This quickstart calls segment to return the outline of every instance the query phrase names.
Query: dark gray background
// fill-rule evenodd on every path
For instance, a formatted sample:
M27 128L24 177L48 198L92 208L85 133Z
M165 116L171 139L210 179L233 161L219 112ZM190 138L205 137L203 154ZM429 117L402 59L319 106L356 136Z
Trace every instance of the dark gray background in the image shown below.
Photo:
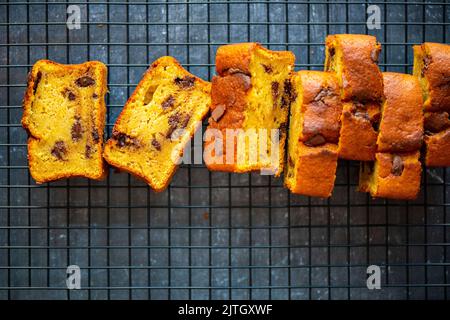
M375 200L356 192L358 163L340 161L333 197L327 200L291 195L282 186L282 180L256 174L232 174L209 172L201 165L181 166L167 191L156 195L145 184L124 173L113 173L103 182L76 179L37 186L28 175L26 155L26 132L20 127L21 102L29 69L36 60L46 58L63 63L78 63L88 60L101 60L109 66L108 132L126 100L150 63L161 55L173 55L194 74L209 79L214 73L214 56L218 45L232 42L259 41L273 49L290 49L297 55L297 69L322 69L324 57L323 46L325 35L333 33L366 33L366 1L333 1L327 6L323 1L254 1L190 1L157 1L128 5L123 1L99 1L79 2L83 22L81 30L68 31L65 25L67 2L0 2L0 299L25 299L105 299L110 298L159 299L176 298L209 299L370 299L385 298L400 299L447 298L449 291L449 170L429 169L424 173L422 190L417 200L412 202ZM411 72L413 44L425 41L450 42L449 2L390 2L378 2L382 12L382 28L373 32L384 45L380 65L383 70ZM65 291L65 269L70 263L82 267L82 291ZM366 266L377 263L382 269L382 290L370 291L365 287Z

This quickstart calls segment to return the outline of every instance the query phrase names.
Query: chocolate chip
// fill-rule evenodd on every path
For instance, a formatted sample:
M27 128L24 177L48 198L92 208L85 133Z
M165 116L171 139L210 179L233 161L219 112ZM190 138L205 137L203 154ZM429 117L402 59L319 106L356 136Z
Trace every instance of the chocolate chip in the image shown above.
M372 123L371 121L372 127L374 130L374 131L378 132L379 128L379 121L373 121Z
M251 88L251 80L250 76L246 74L241 72L236 72L238 73L234 73L233 76L240 78L243 84L244 90L247 91Z
M287 129L287 124L288 123L285 122L281 123L279 128L280 132L280 136L284 135L286 133Z
M135 138L133 138L126 134L121 132L114 132L112 136L113 139L117 141L117 145L120 147L131 146L139 147L139 143L137 139Z
M182 78L177 77L174 81L176 85L183 89L186 89L194 86L195 82L195 78L190 76L186 76Z
M273 98L274 105L275 107L279 96L279 83L277 82L272 82L271 85L272 98Z
M123 133L120 133L116 135L113 135L113 139L117 140L117 145L120 147L124 147L126 144L127 135Z
M377 48L372 49L371 54L371 59L374 63L378 64L379 60L379 56L380 50L377 46Z
M60 93L65 97L67 97L70 101L74 101L76 98L76 96L70 89L66 88Z
M225 70L224 74L228 74L230 75L238 73L242 73L246 75L251 75L246 72L238 68L230 68L226 70Z
M429 66L432 62L432 57L428 55L424 55L423 60L423 66L421 72L421 76L423 77L425 72L427 71Z
M151 142L152 145L156 150L161 151L161 145L154 137Z
M211 118L215 121L217 122L224 114L225 112L225 106L221 104L218 104L214 109L211 114Z
M335 54L335 48L334 47L330 47L328 51L330 57L333 57Z
M84 76L79 78L75 81L75 82L77 86L82 87L86 87L91 86L95 84L95 80L92 77L88 76Z
M290 167L294 167L295 165L294 161L290 155L288 158L288 164Z
M174 131L176 130L178 125L180 122L180 115L177 113L170 115L168 119L169 128L166 134L166 138L169 139Z
M285 108L290 106L290 103L296 99L297 95L295 90L292 86L291 80L287 79L284 82L284 88L283 95L281 99L281 108Z
M281 108L285 108L289 106L290 104L289 100L284 96L281 99Z
M322 87L321 89L315 97L313 101L325 103L325 100L326 98L335 96L335 94L333 90L329 87Z
M93 99L97 99L98 97L98 96L95 92L92 96Z
M305 145L312 147L318 146L322 145L326 143L326 139L320 134L316 134L304 142Z
M366 120L370 120L370 118L367 112L368 111L359 110L357 110L353 113L355 117L361 118Z
M76 98L75 94L73 92L69 91L68 94L68 99L71 101L75 100Z
M76 116L75 119L74 123L72 124L71 131L71 136L73 141L75 142L81 139L83 131L83 130L80 117Z
M287 97L288 97L290 102L294 101L296 99L297 95L296 91L295 90L292 85L292 82L288 79L287 78L284 82L284 92Z
M175 113L175 114L170 115L168 119L169 126L174 126L176 127L180 121L180 115L179 113Z
M355 101L354 101L351 109L351 113L356 117L371 121L370 120L370 117L367 111L367 109L365 105L359 102Z
M85 147L85 158L89 158L91 157L92 149L90 145L88 143Z
M93 128L92 133L91 131L93 141L96 143L98 143L100 139L98 132L96 128Z
M177 129L184 129L187 125L190 119L190 115L186 114L175 113L175 114L170 115L168 119L169 128L166 134L166 138L171 138L173 132Z
M392 161L391 174L393 174L395 176L401 176L402 173L404 168L403 163L403 161L401 157L397 155L392 155Z
M33 92L34 95L36 91L42 77L42 75L41 71L38 71L38 72L34 81Z
M449 113L445 112L435 112L431 113L426 113L424 119L424 127L428 132L435 133L439 132L449 127L450 127L450 124Z
M260 64L263 66L265 72L269 74L271 74L273 71L272 67L264 64Z
M161 105L162 109L166 110L167 109L173 107L173 106L175 102L175 98L171 95L169 95L162 103Z
M67 151L65 144L63 141L57 141L54 145L51 151L51 154L59 160L63 160L63 157L66 155Z
M334 71L334 65L333 60L335 53L335 48L333 47L329 47L328 49L327 47L328 53L328 58L326 62L325 69L325 71Z

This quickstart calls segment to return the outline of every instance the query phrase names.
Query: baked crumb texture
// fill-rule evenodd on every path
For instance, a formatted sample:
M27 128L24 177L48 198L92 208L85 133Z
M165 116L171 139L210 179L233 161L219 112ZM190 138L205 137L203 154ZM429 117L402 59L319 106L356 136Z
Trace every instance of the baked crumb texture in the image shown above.
M425 165L432 167L443 167L450 166L450 121L449 117L450 113L450 45L435 43L422 43L424 44L414 46L414 62L413 73L419 80L422 90L424 103L425 123L424 151Z
M222 46L218 48L216 58L216 70L218 75L212 79L212 115L209 119L208 129L215 129L221 133L223 148L218 150L210 145L216 143L216 135L205 142L205 150L214 150L210 153L205 152L204 159L208 169L215 171L244 172L259 170L267 170L277 176L283 172L288 114L291 101L295 94L289 79L294 67L295 56L292 52L284 51L271 51L256 43L241 43ZM244 135L253 131L259 133L259 129L265 129L267 134L267 143L261 142L262 134L256 137L258 143L248 143ZM278 150L271 145L271 129L278 129L279 146ZM235 130L242 129L241 133L237 130L236 138L226 137L227 129ZM231 141L229 150L234 150L233 155L227 155L226 140ZM238 141L244 141L240 148L239 159L237 149ZM251 152L256 158L248 156Z
M285 185L291 192L308 196L329 197L333 190L338 157L338 146L342 106L340 98L340 88L337 78L333 73L316 71L299 71L293 75L291 81L296 93L295 98L291 104L290 113L287 164L284 181Z
M375 158L378 129L381 105L384 99L382 75L378 67L378 59L381 48L375 37L367 35L347 34L327 35L325 53L325 70L336 74L341 90L341 97L343 104L343 109L341 120L340 140L338 146L338 153L340 158L355 160L369 161Z
M27 88L23 102L23 112L22 124L28 133L28 156L30 173L37 184L60 179L78 176L93 179L101 179L107 174L102 156L103 137L105 122L105 106L104 97L107 91L107 68L102 62L93 61L75 65L65 65L46 60L40 60L35 63L28 77Z
M104 157L109 164L143 179L156 191L163 191L170 182L186 146L210 108L210 83L202 80L186 71L174 58L166 56L155 61L147 71L123 109L114 126L112 136L105 144Z
M377 151L374 162L361 162L359 191L368 192L374 197L401 199L415 199L420 189L421 172L420 153L423 137L423 125L424 119L422 109L423 104L421 88L418 79L411 75L387 72L383 76L385 98L381 110L381 118L377 143Z

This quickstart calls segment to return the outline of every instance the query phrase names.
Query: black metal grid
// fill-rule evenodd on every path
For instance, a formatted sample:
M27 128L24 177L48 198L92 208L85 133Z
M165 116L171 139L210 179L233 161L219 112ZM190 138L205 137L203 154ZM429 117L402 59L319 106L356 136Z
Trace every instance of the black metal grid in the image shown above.
M334 196L328 200L291 195L283 188L281 180L255 174L232 174L209 172L201 165L182 165L167 191L157 194L129 175L113 173L103 182L76 179L37 186L29 176L26 158L26 133L20 126L21 102L29 69L37 59L48 58L64 63L77 63L87 60L101 60L109 66L109 86L107 124L108 133L123 105L149 64L161 55L173 55L193 73L209 80L214 73L214 55L219 44L257 40L272 49L290 49L297 55L297 69L322 69L324 36L334 33L372 33L383 43L381 69L411 73L413 44L429 41L449 43L450 33L448 1L269 1L154 1L148 2L104 1L0 2L0 299L166 299L170 298L201 299L375 299L379 298L408 299L447 298L449 291L449 169L427 169L423 176L422 190L418 199L410 202L375 200L356 192L358 163L342 161L339 165ZM382 268L382 289L369 291L366 287L366 267L375 263ZM66 27L66 7L70 4L79 4L82 14L82 29L69 31ZM82 270L82 290L66 290L66 266L77 264ZM366 7L376 3L382 11L382 29L370 31L366 27Z

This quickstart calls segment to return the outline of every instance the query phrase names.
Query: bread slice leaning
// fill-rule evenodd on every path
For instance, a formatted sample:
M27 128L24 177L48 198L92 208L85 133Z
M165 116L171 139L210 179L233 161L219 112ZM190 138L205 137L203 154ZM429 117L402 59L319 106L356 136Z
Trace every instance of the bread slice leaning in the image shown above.
M104 158L109 164L143 179L156 191L162 191L168 186L180 160L184 149L208 112L210 107L210 83L192 75L188 72L172 57L166 56L158 59L150 67L125 105L114 126L111 138L105 143Z

